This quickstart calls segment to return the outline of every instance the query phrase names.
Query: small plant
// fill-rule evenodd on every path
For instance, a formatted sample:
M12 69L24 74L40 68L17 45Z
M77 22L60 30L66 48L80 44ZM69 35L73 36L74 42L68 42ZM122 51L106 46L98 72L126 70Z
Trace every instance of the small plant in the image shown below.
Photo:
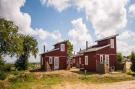
M7 75L4 71L0 71L0 80L2 80L6 79Z

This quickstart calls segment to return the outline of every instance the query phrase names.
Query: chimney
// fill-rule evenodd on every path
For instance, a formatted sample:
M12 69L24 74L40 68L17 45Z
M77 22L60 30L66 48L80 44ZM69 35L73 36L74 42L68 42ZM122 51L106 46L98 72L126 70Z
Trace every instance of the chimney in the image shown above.
M86 41L86 49L88 49L88 41Z
M74 50L74 54L75 56L75 52Z
M80 50L81 52L81 47Z
M45 44L44 47L44 53L46 51L45 48Z

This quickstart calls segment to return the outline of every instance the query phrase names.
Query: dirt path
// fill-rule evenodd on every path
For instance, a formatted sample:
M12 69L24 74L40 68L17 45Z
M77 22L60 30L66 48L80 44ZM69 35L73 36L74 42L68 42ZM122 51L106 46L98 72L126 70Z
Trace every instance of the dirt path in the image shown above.
M66 83L58 85L52 88L55 89L135 89L135 80L133 81L126 81L122 82L112 83L98 84L82 84L84 83L72 84Z

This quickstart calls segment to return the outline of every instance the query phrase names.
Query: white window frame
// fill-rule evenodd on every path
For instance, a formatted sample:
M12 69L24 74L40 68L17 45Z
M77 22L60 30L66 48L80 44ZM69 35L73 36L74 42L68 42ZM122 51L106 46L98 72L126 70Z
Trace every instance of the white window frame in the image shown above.
M88 65L88 56L85 56L85 65Z
M79 64L81 64L81 57L79 57Z
M100 64L103 64L104 63L104 59L103 61L104 57L103 55L100 55Z
M113 48L114 48L114 39L110 39L110 47Z
M53 62L53 57L49 57L49 64L52 64Z
M60 46L60 50L63 51L65 51L65 44L61 44Z
M57 69L59 69L59 65L60 61L59 57L54 57L54 67L55 71Z
M109 55L107 53L105 56L105 63L108 64L109 64Z
M73 63L75 63L75 59L73 59Z

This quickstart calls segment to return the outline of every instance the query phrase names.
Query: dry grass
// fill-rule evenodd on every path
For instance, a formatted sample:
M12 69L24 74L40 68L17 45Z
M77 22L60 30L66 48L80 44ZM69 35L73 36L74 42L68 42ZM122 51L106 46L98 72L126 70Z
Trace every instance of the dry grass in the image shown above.
M135 78L133 76L118 72L117 72L110 74L100 74L87 72L87 74L84 74L84 72L81 72L77 69L71 69L70 71L68 70L64 70L48 72L35 72L31 73L31 72L24 73L20 73L17 75L15 75L8 79L10 80L9 84L9 87L4 88L7 89L104 89L104 87L102 88L98 88L98 87L107 86L111 87L111 85L116 84L116 85L120 83L119 82L123 81L127 81L127 84L129 80L134 80ZM124 86L123 82L121 85L123 84ZM115 89L118 87L114 88ZM117 81L118 83L116 83Z

